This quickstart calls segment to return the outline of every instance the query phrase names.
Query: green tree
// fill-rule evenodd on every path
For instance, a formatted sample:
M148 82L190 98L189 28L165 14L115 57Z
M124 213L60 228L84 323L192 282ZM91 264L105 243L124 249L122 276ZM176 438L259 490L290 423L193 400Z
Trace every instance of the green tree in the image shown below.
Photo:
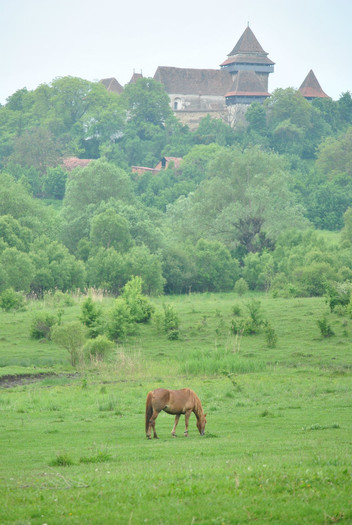
M125 218L116 213L114 209L110 208L105 211L94 216L91 222L90 235L90 239L95 246L102 246L106 248L114 247L118 251L125 252L132 244L132 238L129 229L129 223Z

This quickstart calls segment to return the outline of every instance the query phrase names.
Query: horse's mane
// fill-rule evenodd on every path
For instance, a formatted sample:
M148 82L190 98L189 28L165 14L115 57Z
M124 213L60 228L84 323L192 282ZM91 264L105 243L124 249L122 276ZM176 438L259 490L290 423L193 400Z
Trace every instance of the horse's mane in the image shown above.
M193 390L193 393L195 401L194 412L198 420L201 416L205 415L204 414L200 399L199 398L195 392Z

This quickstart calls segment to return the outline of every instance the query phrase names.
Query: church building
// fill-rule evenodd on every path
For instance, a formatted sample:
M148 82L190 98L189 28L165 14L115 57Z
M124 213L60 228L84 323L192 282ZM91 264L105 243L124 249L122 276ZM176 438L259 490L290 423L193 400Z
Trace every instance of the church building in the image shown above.
M245 113L249 105L255 102L262 103L270 96L269 89L269 75L274 72L274 63L263 48L248 25L238 41L227 57L220 65L219 69L208 69L182 68L166 66L159 66L154 75L154 79L163 84L170 99L170 104L177 118L192 129L196 128L203 117L209 115L213 118L220 118L233 127L243 122ZM327 97L311 69L298 91L308 100ZM121 85L114 79L109 78L101 81L109 90L120 93L122 89ZM143 75L134 73L130 82L134 82Z

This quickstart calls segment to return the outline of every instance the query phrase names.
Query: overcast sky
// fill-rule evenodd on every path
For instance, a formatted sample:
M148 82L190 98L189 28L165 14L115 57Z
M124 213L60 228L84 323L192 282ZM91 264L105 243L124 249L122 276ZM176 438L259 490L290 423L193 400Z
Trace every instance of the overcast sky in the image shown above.
M259 42L275 63L275 72L269 76L269 92L279 87L299 87L311 68L325 92L335 100L344 92L352 90L352 39L351 35L352 13L352 0L179 0L175 2L162 0L0 0L0 103L5 103L7 97L23 87L31 90L43 83L50 83L54 78L69 75L91 80L114 77L123 85L129 81L134 70L146 76L153 76L158 66L167 66L217 69L233 48L245 29L248 22Z

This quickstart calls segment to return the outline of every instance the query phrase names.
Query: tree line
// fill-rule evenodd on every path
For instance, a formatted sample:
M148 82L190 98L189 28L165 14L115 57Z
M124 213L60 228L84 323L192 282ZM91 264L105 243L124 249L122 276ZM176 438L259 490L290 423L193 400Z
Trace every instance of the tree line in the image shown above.
M352 280L352 234L350 205L352 198L352 99L350 92L342 94L339 100L319 99L309 102L293 89L279 89L262 105L252 103L246 114L246 122L234 129L219 119L203 118L197 130L191 131L174 117L162 85L151 79L143 79L126 87L121 95L108 92L102 84L65 76L31 91L24 89L15 92L0 109L0 293L8 289L41 295L48 290L68 290L93 286L118 294L136 274L142 278L144 292L150 294L232 290L236 282L243 279L249 288L290 295L321 295L329 282L340 283ZM158 173L137 175L130 170L132 165L155 166L163 156L183 157L178 169L172 166ZM62 165L62 159L69 156L94 159L88 166L67 172ZM343 228L342 242L332 248L319 233L318 229L339 230Z

